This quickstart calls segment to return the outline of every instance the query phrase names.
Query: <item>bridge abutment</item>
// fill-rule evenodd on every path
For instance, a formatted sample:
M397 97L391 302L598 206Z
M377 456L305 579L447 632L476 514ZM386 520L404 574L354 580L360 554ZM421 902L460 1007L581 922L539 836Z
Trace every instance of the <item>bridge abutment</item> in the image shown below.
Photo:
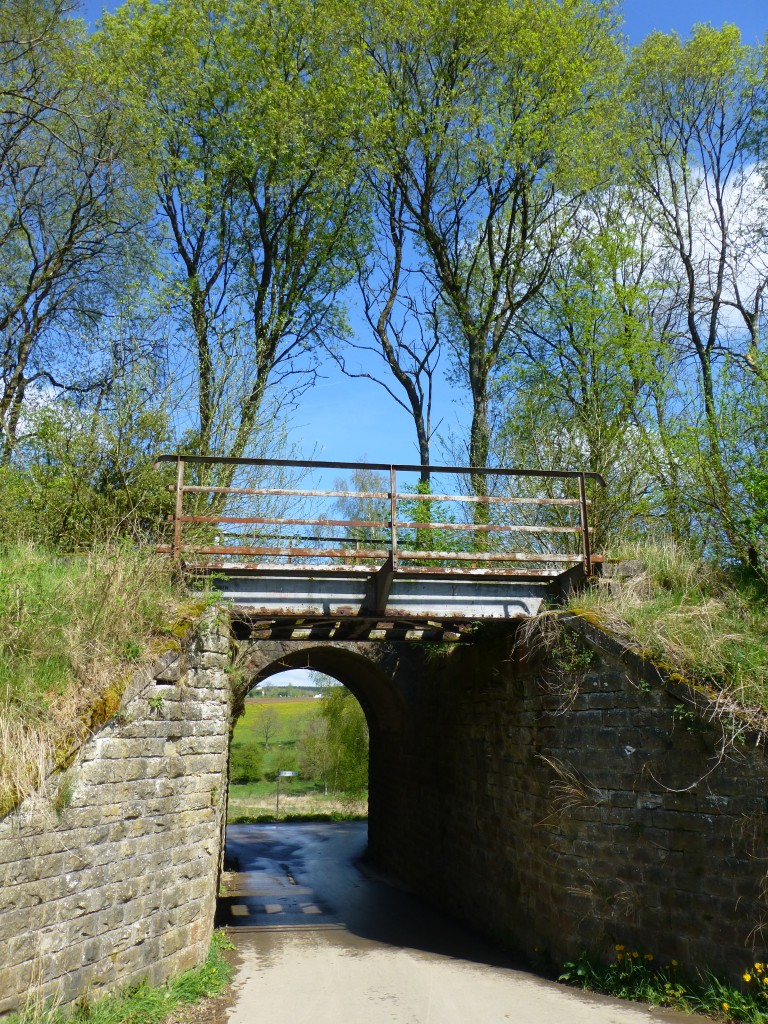
M212 617L186 655L132 681L116 714L88 741L46 798L31 799L0 822L0 1012L17 1007L28 992L69 1001L146 975L158 982L203 959L211 935L221 846L228 743L232 716L243 688L286 668L315 667L345 682L366 711L371 734L369 854L378 866L453 915L528 952L560 962L586 948L608 960L616 943L692 970L702 965L737 979L748 964L767 960L768 766L763 745L734 714L722 723L707 695L664 674L585 622L572 617L542 643L521 640L518 622L483 625L472 642L439 645L421 642L257 641L250 644L239 689L230 682L229 638Z
M384 830L388 839L373 851L381 866L453 915L539 959L548 953L555 965L585 950L611 960L617 943L666 964L674 958L691 972L704 965L737 981L747 966L765 959L768 901L765 895L768 770L764 747L744 732L733 742L738 723L712 720L712 703L681 681L674 682L597 630L575 620L538 652L495 629L474 644L424 653L402 691L408 710L409 727L397 773L395 810Z

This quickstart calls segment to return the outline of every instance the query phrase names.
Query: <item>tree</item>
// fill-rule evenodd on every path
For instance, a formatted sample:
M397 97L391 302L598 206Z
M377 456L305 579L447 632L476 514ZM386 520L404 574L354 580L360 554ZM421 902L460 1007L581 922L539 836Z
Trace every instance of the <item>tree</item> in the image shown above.
M642 530L662 514L662 503L655 477L648 414L654 388L664 381L670 353L657 311L663 295L649 272L654 253L654 241L647 217L628 188L613 186L590 195L569 235L569 245L553 259L551 279L527 309L516 335L516 355L509 367L512 401L497 441L497 457L511 465L548 470L580 468L603 476L608 482L607 490L597 489L593 496L594 541L600 549L626 534ZM563 510L554 508L547 511L564 526ZM537 490L547 484L536 479Z
M131 109L135 130L152 156L158 215L167 231L170 295L177 306L196 393L195 434L189 440L194 453L241 457L251 450L267 388L300 391L310 379L318 345L344 329L337 295L351 277L355 254L363 238L363 196L356 176L356 148L367 116L366 85L347 17L335 0L286 0L258 6L239 0L223 3L172 0L156 5L142 0L106 17L97 50ZM223 467L218 483L229 484L235 468Z
M64 0L10 0L0 13L0 36L5 44L0 66L0 258L3 270L0 287L0 460L7 464L15 450L28 396L35 392L82 394L101 387L116 352L97 351L94 327L111 305L142 240L138 227L141 217L131 186L129 162L116 156L122 148L113 99L93 78L87 59L84 25L68 17L72 6Z
M575 196L589 184L611 109L611 91L621 54L612 35L611 6L576 0L567 2L431 0L425 4L374 2L366 7L369 53L388 106L379 161L394 181L424 256L424 272L438 291L451 317L458 362L471 391L473 411L469 447L470 464L485 468L490 448L489 403L492 379L519 314L548 280L551 262L575 208ZM486 479L481 474L474 478L477 496L487 495ZM479 522L487 521L487 506L477 504Z
M246 742L239 744L232 743L230 759L230 782L240 784L258 781L262 775L263 767L263 754L259 747L253 742Z
M768 281L768 248L759 218L759 179L754 146L757 125L768 100L768 82L763 52L741 44L738 28L697 26L686 42L675 35L652 34L634 52L631 65L632 173L651 215L658 239L657 275L665 281L682 386L670 412L678 419L687 400L682 429L676 430L668 458L686 463L693 502L706 510L714 529L713 542L755 567L764 556L757 549L739 498L741 487L731 470L740 459L733 450L733 421L724 418L734 379L752 378L761 387L765 384L765 357L759 332ZM661 410L669 407L669 395L662 395Z
M152 380L142 382L134 365L130 373L114 372L113 387L98 404L79 404L61 399L27 411L24 437L16 445L14 463L1 472L0 481L5 498L0 515L0 529L5 536L39 542L60 550L77 550L90 544L128 536L132 541L155 542L161 537L172 502L166 486L170 479L153 469L154 454L168 443L170 429L163 391L154 392Z
M328 736L328 724L326 719L319 715L310 721L299 738L297 745L300 772L303 777L318 781L322 784L324 793L328 795L330 782L335 763L335 758Z
M408 230L404 199L396 180L368 171L367 184L375 210L372 248L358 261L357 282L363 305L363 314L372 334L372 342L347 340L343 348L331 348L331 353L343 372L352 378L366 378L380 385L413 419L421 467L430 466L430 442L437 427L432 424L433 383L440 357L440 344L436 294L417 267L409 266L408 259L412 240ZM383 377L371 372L352 368L345 354L345 348L363 352L371 352L381 359L389 372ZM420 483L427 486L430 476L428 469L422 469Z
M368 728L364 712L355 697L344 686L330 688L321 703L318 717L310 722L299 742L300 761L303 773L322 782L325 792L331 791L357 795L363 793L367 787L368 777Z
M280 720L279 715L274 707L266 706L263 705L259 708L256 720L256 727L263 739L263 745L265 750L269 749L270 741L275 737L280 725Z

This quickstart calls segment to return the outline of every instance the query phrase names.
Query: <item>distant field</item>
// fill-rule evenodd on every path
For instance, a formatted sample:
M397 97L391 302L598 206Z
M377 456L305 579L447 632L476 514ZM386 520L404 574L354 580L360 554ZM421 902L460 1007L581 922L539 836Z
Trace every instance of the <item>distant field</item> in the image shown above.
M307 723L318 714L321 701L317 701L312 698L277 698L246 698L244 713L235 726L233 742L241 742L246 739L256 738L259 742L263 742L263 733L260 728L260 719L263 713L272 711L278 722L273 739L270 737L270 744L275 743L295 742Z
M368 803L366 798L353 799L337 794L326 795L300 780L283 780L280 797L280 816L297 815L334 814L362 818L367 817ZM274 815L276 810L275 795L275 783L260 782L256 784L231 785L229 790L228 821L232 822L243 816L254 817Z
M263 751L262 777L247 783L230 783L228 819L232 821L243 815L252 817L275 814L275 790L274 773L279 770L294 770L298 769L297 741L311 721L320 714L322 702L311 697L269 697L265 698L246 698L244 712L235 727L232 740L233 748L254 743ZM367 799L350 799L339 794L324 794L318 782L297 778L282 779L279 815L331 813L366 817L367 813ZM265 747L264 715L272 720L267 747Z

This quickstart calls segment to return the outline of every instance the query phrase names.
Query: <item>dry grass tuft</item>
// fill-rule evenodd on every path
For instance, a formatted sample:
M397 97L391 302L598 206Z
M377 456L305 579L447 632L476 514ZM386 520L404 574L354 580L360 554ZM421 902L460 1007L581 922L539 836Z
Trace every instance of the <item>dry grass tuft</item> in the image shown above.
M51 769L64 766L93 726L107 719L117 709L124 685L134 668L156 654L162 636L168 638L176 598L169 560L128 547L106 547L80 555L58 556L32 546L18 546L0 552L0 814L4 814L21 799L39 789Z
M673 543L644 543L621 552L622 558L642 560L647 573L630 579L617 588L611 580L602 580L596 588L571 600L569 610L597 618L604 626L668 669L723 693L723 707L768 709L768 596L762 584L741 580L729 571L697 558Z

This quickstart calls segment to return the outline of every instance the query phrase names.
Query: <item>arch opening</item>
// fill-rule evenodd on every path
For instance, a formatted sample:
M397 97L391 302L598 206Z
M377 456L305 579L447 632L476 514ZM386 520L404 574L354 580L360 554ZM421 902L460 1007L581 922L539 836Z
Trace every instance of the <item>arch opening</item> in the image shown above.
M268 820L294 820L325 816L367 818L370 726L367 712L344 682L316 669L292 668L276 663L258 676L248 676L252 685L239 701L230 743L229 822L238 824Z

